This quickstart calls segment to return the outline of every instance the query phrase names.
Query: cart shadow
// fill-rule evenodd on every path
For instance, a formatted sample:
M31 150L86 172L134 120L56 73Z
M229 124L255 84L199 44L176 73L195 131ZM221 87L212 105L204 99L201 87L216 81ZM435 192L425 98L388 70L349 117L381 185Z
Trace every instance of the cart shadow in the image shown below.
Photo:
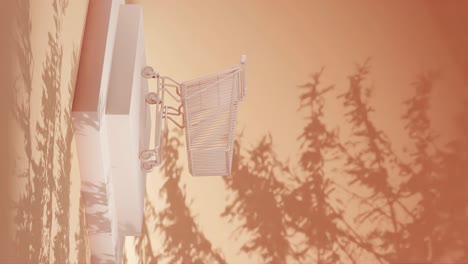
M174 263L225 263L224 257L214 247L199 228L195 220L185 193L185 188L181 186L180 178L182 174L183 168L177 164L181 142L179 138L176 134L180 134L176 130L170 138L166 138L164 148L164 153L165 157L160 169L160 173L164 182L159 192L159 197L158 202L165 203L165 208L159 211L155 209L150 200L146 199L144 223L142 235L136 239L135 245L135 250L138 254L140 263L156 263L160 261ZM152 244L152 233L157 234L161 239L157 249Z

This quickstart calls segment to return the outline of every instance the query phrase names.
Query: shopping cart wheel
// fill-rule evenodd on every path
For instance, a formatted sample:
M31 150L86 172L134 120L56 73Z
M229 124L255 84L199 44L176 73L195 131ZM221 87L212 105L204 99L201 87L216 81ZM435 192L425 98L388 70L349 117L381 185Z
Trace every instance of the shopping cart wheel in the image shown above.
M154 151L150 150L143 150L145 151L141 151L140 154L140 159L144 160L148 160L150 158L154 155Z
M150 162L142 162L141 165L141 169L146 172L150 172L154 169L155 165L154 163Z
M161 102L161 101L158 97L156 93L152 92L151 92L147 94L145 99L148 104L157 104Z
M142 69L141 73L143 77L148 79L152 78L156 78L157 76L157 74L151 66L146 66Z

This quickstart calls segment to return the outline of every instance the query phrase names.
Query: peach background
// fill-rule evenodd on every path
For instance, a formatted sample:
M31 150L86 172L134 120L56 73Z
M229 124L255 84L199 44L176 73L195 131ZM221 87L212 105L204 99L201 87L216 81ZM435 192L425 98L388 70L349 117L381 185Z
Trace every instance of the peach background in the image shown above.
M129 2L142 4L144 8L147 59L160 73L169 75L177 80L185 80L216 71L237 62L240 54L248 54L247 70L248 94L247 100L241 103L238 118L238 131L244 133L243 143L254 144L266 133L271 133L274 139L274 148L281 158L290 158L292 164L297 161L299 143L296 139L304 127L303 114L297 112L299 93L297 86L310 80L309 75L325 66L322 82L327 85L334 84L337 88L331 97L343 92L347 87L349 75L355 72L355 64L371 58L371 72L366 84L375 89L370 104L376 110L372 117L376 125L389 135L396 149L400 150L410 143L400 118L405 110L402 102L413 94L411 83L422 73L432 70L441 71L441 77L434 90L430 114L433 127L441 136L441 143L454 137L453 127L454 117L463 107L460 97L466 89L468 52L463 47L467 45L468 16L467 5L461 1L449 1L444 4L436 1L395 1L391 2L359 1L346 2L332 1L217 1L158 1L142 0ZM193 199L191 207L201 228L212 243L221 249L228 261L234 263L256 263L238 250L243 243L232 239L235 226L219 217L224 208L227 194L221 179L190 177L186 171L182 180L186 187L189 201ZM325 108L327 121L336 125L343 121L340 105L332 99ZM160 175L153 175L148 182L148 191L157 207L158 199L154 192L158 190Z
M361 63L367 58L371 58L371 74L366 83L374 88L374 94L370 102L375 111L372 117L378 127L388 134L398 151L410 143L400 118L404 111L403 101L413 94L411 83L422 73L429 70L441 71L441 76L432 95L430 115L434 130L441 135L439 140L441 144L455 138L453 123L457 113L467 109L460 98L466 95L468 77L468 3L464 1L396 1L383 3L367 0L349 2L329 1L216 1L212 0L194 1L163 1L141 0L144 10L147 59L158 71L181 81L216 71L237 63L241 54L247 54L248 97L240 106L238 118L238 132L244 131L243 143L248 147L257 143L265 133L272 133L275 150L281 159L289 158L292 165L299 159L297 137L304 127L303 114L297 111L299 103L299 85L309 81L309 75L325 66L322 83L336 85L336 91L331 94L325 110L328 122L333 126L343 122L341 105L331 98L347 89L347 77L355 71L355 63ZM32 88L30 132L35 132L35 123L41 122L40 107L42 103L41 92L51 88L43 84L42 76L45 59L48 49L48 32L54 32L52 0L47 3L21 0L30 3L29 17L21 15L17 6L2 9L15 16L2 16L3 25L13 41L2 41L2 52L7 55L0 65L13 72L9 74L3 69L2 86L12 90L2 89L0 106L14 109L14 97L25 99L24 89L11 83L20 72L15 46L17 34L22 32L15 21L31 23L31 32L27 36L31 41L33 60L31 64ZM220 249L229 263L257 263L257 259L239 251L246 237L235 240L232 235L237 225L219 216L226 205L227 192L221 178L193 178L184 170L181 182L186 185L187 202L192 201L190 208L200 229L216 248ZM63 48L60 89L63 93L59 109L67 110L70 105L70 96L65 92L76 76L72 70L72 55L74 50L79 50L88 1L71 1L62 19L63 26L59 38ZM24 172L28 162L24 149L23 130L8 114L1 120L10 134L1 136L1 150L5 152L1 172L4 177L3 187L9 186L15 203L24 189L25 181L17 176ZM73 263L86 252L73 250L78 240L74 233L82 234L83 223L79 227L79 174L76 161L75 146L71 143L72 154L66 158L71 162L70 178L69 261ZM161 186L162 174L149 175L148 190L150 201L161 208L156 193ZM127 245L127 255L130 264L139 259L133 251L133 241L129 238ZM154 251L160 251L158 236L154 236ZM185 164L185 154L181 148L181 165ZM57 133L66 133L66 123ZM33 156L39 158L40 152L33 151ZM9 203L1 206L10 208Z
M297 1L293 4L279 1L231 1L227 3L215 1L188 2L184 1L130 1L144 5L144 13L148 59L161 73L168 74L179 80L184 80L215 71L237 62L240 54L248 54L249 66L249 99L240 108L239 127L244 128L248 139L253 139L263 133L270 131L280 139L277 143L282 152L292 157L297 147L291 137L299 134L303 123L297 112L298 98L298 85L308 81L309 74L326 66L324 82L343 87L347 82L347 77L354 69L355 64L371 57L372 73L370 82L376 89L372 105L385 119L376 118L376 122L395 138L403 132L398 129L402 111L401 102L413 92L408 87L417 75L428 70L441 70L445 84L453 88L434 91L437 99L433 108L437 128L449 127L446 114L457 110L451 101L458 96L457 91L463 88L467 56L462 43L468 43L468 39L463 33L468 27L461 1L449 1L443 5L433 1L399 1L384 4L371 1L358 1L346 3L335 1ZM332 112L332 117L339 121L341 113Z
M8 208L4 211L11 230L2 234L4 239L13 239L14 243L9 242L8 254L1 254L0 263L24 263L29 259L28 255L35 256L29 260L33 263L48 262L64 262L75 263L85 261L87 252L76 242L87 243L82 239L85 229L80 226L81 207L80 202L80 180L70 115L82 38L87 11L88 1L38 1L20 0L13 2L10 10L11 26L3 36L13 45L7 50L11 60L10 66L12 82L1 86L8 104L6 121L2 120L3 128L10 132L5 141L12 147L8 151L9 170L2 170L2 187L8 188ZM39 126L47 129L46 134L40 132ZM22 215L15 217L20 212L26 213L21 221ZM40 144L46 142L47 148L41 148ZM33 186L34 192L28 191L28 186ZM0 149L4 149L3 140ZM54 11L54 4L58 7ZM33 169L34 164L39 167Z

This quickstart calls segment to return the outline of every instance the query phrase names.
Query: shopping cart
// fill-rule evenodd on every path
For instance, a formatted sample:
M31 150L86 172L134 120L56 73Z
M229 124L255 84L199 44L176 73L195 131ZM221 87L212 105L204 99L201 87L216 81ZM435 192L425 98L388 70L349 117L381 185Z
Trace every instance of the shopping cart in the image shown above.
M145 150L140 153L143 170L150 171L162 162L163 154L164 135L168 130L168 120L185 130L189 172L194 176L220 176L231 175L232 159L238 103L243 100L246 94L245 69L246 56L244 54L241 58L241 63L225 71L185 82L179 83L168 77L161 76L150 67L145 67L142 72L144 78L157 78L157 91L148 94L146 98L147 103L156 105L155 116L155 148L151 150ZM165 104L166 94L178 103L179 107L172 107ZM175 116L182 116L182 125L175 120Z

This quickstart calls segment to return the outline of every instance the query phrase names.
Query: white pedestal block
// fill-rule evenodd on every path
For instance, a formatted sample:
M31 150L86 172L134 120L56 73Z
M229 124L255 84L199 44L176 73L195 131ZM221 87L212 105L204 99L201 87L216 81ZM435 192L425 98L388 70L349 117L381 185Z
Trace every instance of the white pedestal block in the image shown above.
M108 129L108 146L110 157L112 181L114 187L117 219L119 233L125 235L139 235L141 230L143 215L143 206L145 190L146 174L141 171L139 155L141 149L148 149L149 133L151 128L149 108L145 102L145 97L148 91L148 81L141 76L141 69L146 65L143 31L142 11L140 5L123 5L120 10L118 25L106 107L104 118Z
M149 141L150 123L149 113L144 100L148 88L146 79L142 78L140 72L145 63L142 11L139 5L123 5L122 1L96 0L90 2L76 87L72 113L82 185L81 189L85 208L92 263L121 263L125 235L139 235L142 226L146 176L140 169L139 153L140 149L146 149Z

